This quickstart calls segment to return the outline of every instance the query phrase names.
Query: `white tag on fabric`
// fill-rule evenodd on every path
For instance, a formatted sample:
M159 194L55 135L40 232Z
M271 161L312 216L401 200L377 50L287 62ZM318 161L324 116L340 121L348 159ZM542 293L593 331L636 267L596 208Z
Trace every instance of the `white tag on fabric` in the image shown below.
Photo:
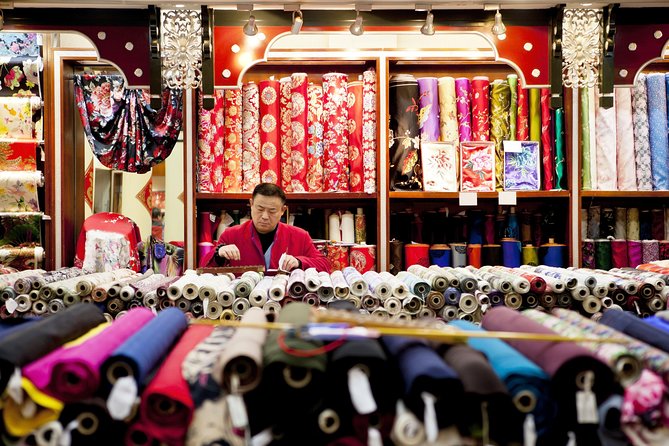
M459 192L459 205L462 206L477 206L477 192Z
M503 148L504 152L519 153L523 152L522 151L522 142L520 141L504 140L503 143Z
M153 314L156 315L157 315L158 312L157 311L155 306L151 306L150 308Z
M280 258L278 264L278 268L280 269L284 269L284 262L286 258L287 254L287 251L280 256Z
M379 430L375 428L370 426L368 429L368 440L367 445L370 446L383 446L383 443L382 436Z
M523 425L524 437L524 446L535 446L537 438L536 433L536 428L534 418L532 414L527 414L524 421Z
M501 191L499 192L498 193L498 204L501 205L508 205L513 206L517 205L517 195L515 191Z
M230 394L225 397L225 400L228 408L228 412L230 416L232 426L238 429L245 428L248 424L248 417L246 407L243 399L241 395L237 394Z
M34 418L37 412L37 406L35 402L30 398L26 398L23 402L20 407L20 411L23 418L30 419Z
M359 366L355 366L348 370L348 387L352 403L357 413L364 415L377 411L377 407L371 388L368 375Z
M6 301L6 309L9 314L13 314L16 310L18 307L18 303L12 298L8 298Z
M422 392L421 397L425 405L424 414L424 425L426 434L426 438L429 443L433 443L437 440L439 432L435 406L436 398L431 394L427 392Z
M567 442L566 446L577 446L576 437L574 433L575 432L570 431L567 433L568 437L568 444Z
M107 400L107 408L110 415L114 420L122 420L128 417L131 413L138 394L138 389L134 378L127 376L118 379L112 389Z
M583 390L576 391L576 399L577 421L580 424L598 424L599 420L596 397L592 389L594 381L594 372L590 371L586 371L584 376L583 385Z
M22 404L24 395L21 387L22 377L20 368L16 367L13 372L7 384L7 392L10 397L14 401L18 404Z
M209 218L212 223L216 222L216 215L212 213L209 216Z
M71 432L76 429L77 429L79 425L79 421L76 419L74 419L66 426L62 433L58 442L58 446L71 446L72 440Z
M250 445L253 446L267 446L272 442L273 438L272 429L268 428L257 434L251 438Z

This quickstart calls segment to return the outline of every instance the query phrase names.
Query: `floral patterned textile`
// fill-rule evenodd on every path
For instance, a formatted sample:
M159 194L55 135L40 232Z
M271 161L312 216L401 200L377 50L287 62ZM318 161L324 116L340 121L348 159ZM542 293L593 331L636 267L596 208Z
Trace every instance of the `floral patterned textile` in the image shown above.
M341 191L345 192L349 191L348 177L349 173L348 152L348 121L346 88L348 80L348 75L340 73L328 73L323 75L323 111L322 120L324 128L324 155L323 159L324 177L324 184L323 188L325 192L336 192Z
M495 143L495 163L496 185L497 190L502 190L504 182L503 174L504 164L504 150L502 144L503 140L509 139L509 119L510 97L510 89L506 80L495 80L492 84L490 90L490 123L491 127L490 136L490 140Z
M84 178L84 199L87 205L92 212L93 206L94 172L94 164L92 159L91 159L85 171Z
M253 83L247 83L242 88L242 148L243 192L251 192L260 181L260 141L259 118L259 89L257 84Z
M308 191L307 178L307 168L308 118L309 112L307 103L308 95L308 79L306 73L296 73L291 75L291 125L292 145L290 155L291 173L291 187L293 192L304 192Z
M519 151L512 151L505 147L504 156L504 190L510 191L529 190L540 190L540 184L539 143L535 142L524 141L517 144L521 147Z
M439 115L440 111L438 93L438 81L436 77L421 77L417 79L419 90L419 107L418 116L421 141L430 142L439 141L440 137L440 126Z
M5 267L11 267L19 270L23 270L40 268L42 264L44 255L44 251L42 247L14 247L4 248L0 248L0 263Z
M461 142L461 191L495 191L495 155L494 151L495 147L495 142Z
M349 258L349 264L362 274L368 271L375 270L376 268L376 245L355 245L350 247Z
M276 80L264 80L259 82L259 91L260 101L259 105L260 127L259 133L260 137L260 180L264 183L270 183L281 185L280 155L279 151L281 150L280 139L279 126L283 124L280 120L280 82Z
M279 156L277 157L280 161L279 166L279 171L281 179L279 183L285 192L292 192L292 163L291 159L292 151L292 127L291 123L292 117L292 101L291 97L292 81L292 77L285 77L280 80L279 92L280 100L280 106L278 118L280 122L279 135L280 141Z
M223 188L224 192L238 193L242 191L242 91L237 89L235 90L226 90L224 96L225 111L224 120L224 154L223 177Z
M455 78L446 76L438 79L438 86L440 110L440 115L441 141L454 142L459 141L458 126L458 121L456 103Z
M34 141L0 141L0 171L36 171L36 159L37 143Z
M363 129L362 125L363 103L363 83L360 81L354 81L347 84L348 120L348 157L350 165L349 182L351 192L363 192L363 158L362 147Z
M36 56L40 55L40 50L38 42L38 37L37 33L14 33L2 32L0 35L0 56L16 56L20 55L31 56Z
M213 192L219 193L224 191L224 167L225 131L224 122L226 109L225 111L224 91L216 91L214 97L214 107L211 112L211 126L210 131L212 132L211 149L213 157L213 161L211 175L211 180Z
M37 110L41 110L41 101L39 97L32 96L30 97L0 97L0 138L17 139L35 139L36 136L34 131L33 116L33 112Z
M452 142L422 142L421 147L423 174L423 185L425 191L458 191L458 149L456 144Z
M555 186L554 174L555 166L555 153L552 134L553 122L550 107L550 89L546 88L542 88L540 93L541 115L541 145L543 173L543 190L552 190Z
M389 142L390 146L389 155L389 174L391 190L422 190L421 176L418 114L419 88L415 76L398 74L391 77L389 81L389 105L390 127Z
M343 245L331 244L331 243L327 245L327 253L326 257L330 262L332 271L342 270L349 265L349 246Z
M658 437L652 431L658 429L666 429L669 425L669 393L666 386L661 377L649 370L645 369L638 380L632 385L626 388L621 409L621 422L623 431L634 445L647 445L654 444Z
M32 172L16 172L4 171L0 173L0 212L40 212L37 192L38 187L43 186L43 177L42 172L38 171Z
M648 107L647 97L646 74L640 72L634 87L632 100L633 120L635 160L637 183L638 190L652 190L652 180L651 157L649 138Z
M308 131L307 154L307 183L309 192L321 192L323 188L323 167L322 163L323 153L323 123L322 118L323 108L322 95L323 97L322 87L318 85L308 85Z
M43 69L43 63L40 57L21 56L17 57L0 56L0 95L5 96L40 96L41 73Z
M198 154L197 158L198 172L198 190L201 192L221 192L223 175L222 154L223 147L222 130L220 118L224 112L223 92L217 90L214 94L214 106L212 110L207 110L203 108L203 100L202 93L198 91Z
M517 90L517 117L516 140L523 141L529 140L529 100L527 90L523 88L519 82Z
M490 130L489 102L490 86L489 78L484 76L478 76L473 78L471 82L472 92L472 141L487 141L491 138L489 134Z
M95 155L105 167L129 172L144 173L149 171L153 166L162 162L169 156L178 138L182 123L182 90L165 89L162 94L162 108L156 111L151 108L147 91L124 88L122 76L95 76L86 74L74 77L76 101L87 137Z
M471 141L472 137L471 110L471 84L469 78L457 78L455 81L458 128L459 138L460 142L464 142Z
M41 244L41 229L42 213L25 212L21 213L0 213L0 246L6 247L10 246L15 247L33 247Z
M368 69L363 74L363 115L362 119L363 133L362 137L363 165L363 188L365 193L372 193L376 192L377 151L377 110L376 73L374 69Z
M86 232L86 238L85 255L82 268L90 271L99 272L109 272L129 267L131 259L129 242L123 234L96 230L90 230Z

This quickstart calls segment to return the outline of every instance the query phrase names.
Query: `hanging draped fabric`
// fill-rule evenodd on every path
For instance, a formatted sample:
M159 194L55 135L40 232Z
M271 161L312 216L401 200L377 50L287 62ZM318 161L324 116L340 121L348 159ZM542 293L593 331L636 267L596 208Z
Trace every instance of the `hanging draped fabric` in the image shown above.
M158 111L151 109L148 94L141 89L124 89L122 76L95 76L86 74L74 77L76 101L87 137L95 155L105 167L129 172L144 173L167 158L175 145L182 126L182 90L165 89L162 94L162 108Z

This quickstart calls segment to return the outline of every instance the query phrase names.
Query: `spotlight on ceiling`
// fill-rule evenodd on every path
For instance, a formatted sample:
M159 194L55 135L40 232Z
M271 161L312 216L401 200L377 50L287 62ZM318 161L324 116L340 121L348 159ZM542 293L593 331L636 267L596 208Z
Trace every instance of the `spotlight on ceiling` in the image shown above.
M298 10L293 11L292 18L291 34L299 34L300 31L303 25L303 15L301 11L302 10L296 9Z
M356 36L361 36L364 32L363 18L360 14L360 9L359 11L356 7L356 18L354 22L350 27L350 33Z
M494 17L494 23L491 29L492 34L503 40L506 36L505 37L506 31L506 27L502 20L502 16L498 8Z
M248 36L253 36L257 35L258 31L258 28L256 24L256 20L254 15L250 14L247 23L244 25L243 30L244 34Z
M428 8L425 23L422 25L420 30L423 35L434 35L435 33L435 29L433 24L434 16L432 12L431 13L431 8Z

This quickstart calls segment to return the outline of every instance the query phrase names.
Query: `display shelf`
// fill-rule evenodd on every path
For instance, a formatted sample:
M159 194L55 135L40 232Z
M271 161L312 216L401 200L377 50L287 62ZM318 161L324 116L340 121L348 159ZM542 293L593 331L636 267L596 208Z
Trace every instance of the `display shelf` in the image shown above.
M435 192L413 191L389 191L389 198L394 199L458 199L460 192ZM571 195L569 191L516 191L515 193L517 198L567 198ZM481 199L497 199L500 193L496 192L478 192L477 197Z
M580 192L582 198L598 197L615 198L665 198L669 197L669 191L615 191L585 190Z
M374 200L377 198L377 194L357 193L351 193L343 192L335 193L321 192L319 193L286 193L286 197L289 202L293 201L332 200L340 201L357 200L363 200L367 199ZM196 199L201 200L247 200L251 198L252 193L196 193Z

